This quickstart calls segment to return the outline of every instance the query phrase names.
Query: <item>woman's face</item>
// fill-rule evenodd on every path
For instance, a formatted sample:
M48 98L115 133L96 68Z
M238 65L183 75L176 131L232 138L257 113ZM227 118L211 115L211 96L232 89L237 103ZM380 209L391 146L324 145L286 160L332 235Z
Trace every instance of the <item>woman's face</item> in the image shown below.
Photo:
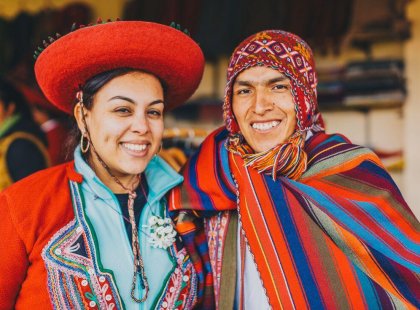
M163 90L160 81L153 75L141 72L132 72L113 79L103 86L94 96L91 110L84 109L87 128L90 133L91 141L100 157L107 165L113 175L119 178L129 177L143 172L151 159L159 150L162 138L164 126L163 120L164 100ZM81 109L76 107L75 114L79 127L83 131L83 123L81 119ZM95 155L91 153L91 161L96 171L102 167Z

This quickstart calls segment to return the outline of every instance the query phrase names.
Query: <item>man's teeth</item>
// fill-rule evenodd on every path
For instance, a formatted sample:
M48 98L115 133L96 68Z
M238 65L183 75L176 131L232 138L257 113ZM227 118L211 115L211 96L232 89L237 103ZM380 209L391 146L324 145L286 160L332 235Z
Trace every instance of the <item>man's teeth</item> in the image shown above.
M280 122L278 121L270 121L272 122L260 123L253 123L252 126L254 129L261 130L267 130L272 128L280 124Z
M146 149L147 145L145 144L137 144L123 143L122 145L126 148L133 151L144 151Z

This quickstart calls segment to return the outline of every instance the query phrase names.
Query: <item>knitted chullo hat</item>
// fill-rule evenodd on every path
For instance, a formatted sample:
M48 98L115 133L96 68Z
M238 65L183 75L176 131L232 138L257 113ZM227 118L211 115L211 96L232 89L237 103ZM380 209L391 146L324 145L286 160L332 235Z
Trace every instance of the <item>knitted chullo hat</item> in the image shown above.
M43 41L46 48L36 52L35 74L39 85L48 100L61 110L71 114L77 91L92 77L103 72L119 68L132 68L150 73L162 80L166 88L165 104L167 109L171 109L185 102L195 91L201 80L204 67L204 56L199 46L185 33L172 27L150 22L136 21L119 21L103 23L99 20L98 24L81 28L57 39L50 38L50 44Z
M231 133L237 133L239 128L232 111L232 91L234 82L237 76L243 71L251 67L258 66L264 66L278 70L285 74L290 80L292 94L295 105L297 120L297 130L303 132L307 130L318 131L323 131L323 122L320 113L318 112L316 86L317 86L317 78L314 60L312 52L306 42L294 34L279 30L266 30L253 35L244 40L234 51L230 59L227 74L227 84L225 90L225 96L223 109L225 122L228 129Z

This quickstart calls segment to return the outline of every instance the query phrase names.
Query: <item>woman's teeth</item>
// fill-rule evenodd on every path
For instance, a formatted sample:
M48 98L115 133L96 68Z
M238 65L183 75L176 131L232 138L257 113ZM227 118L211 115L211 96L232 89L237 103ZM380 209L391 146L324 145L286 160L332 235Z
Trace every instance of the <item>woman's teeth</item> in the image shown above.
M270 129L279 125L281 123L278 121L270 121L272 122L258 123L253 123L252 126L254 129L261 130L266 130Z
M135 151L144 151L146 149L147 145L145 144L135 144L127 143L123 143L122 146L130 150Z

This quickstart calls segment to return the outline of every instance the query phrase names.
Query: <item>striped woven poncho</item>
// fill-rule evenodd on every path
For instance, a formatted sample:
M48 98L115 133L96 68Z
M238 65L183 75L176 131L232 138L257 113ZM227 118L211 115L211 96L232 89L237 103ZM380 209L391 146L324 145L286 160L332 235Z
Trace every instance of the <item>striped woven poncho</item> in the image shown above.
M196 155L191 158L184 171L185 183L173 193L169 200L177 221L177 227L193 260L200 277L200 296L202 309L215 309L219 293L217 287L218 271L211 268L202 220L225 210L237 211L250 250L253 256L270 304L275 309L420 309L420 225L408 207L397 187L376 156L370 150L350 143L343 136L315 133L305 144L305 151L308 155L308 169L297 181L282 177L276 180L245 165L239 156L227 151L225 147L227 131L222 128L216 131L207 138Z

